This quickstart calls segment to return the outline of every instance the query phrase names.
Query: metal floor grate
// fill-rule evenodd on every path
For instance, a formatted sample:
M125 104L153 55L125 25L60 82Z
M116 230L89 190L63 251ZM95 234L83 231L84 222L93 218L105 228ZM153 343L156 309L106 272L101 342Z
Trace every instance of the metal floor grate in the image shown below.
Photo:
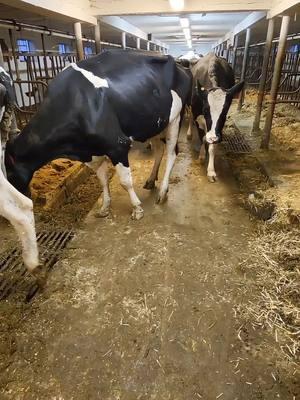
M241 134L237 134L233 135L223 135L223 144L227 153L251 153L252 151L251 147L250 146L245 139Z
M33 277L28 273L23 263L21 255L21 247L19 246L0 254L0 300L6 299L10 296L19 292L31 293L31 299L36 292L38 288ZM66 246L69 241L75 236L73 231L66 230L64 231L58 231L40 232L37 236L41 260L43 260L45 271L49 271L61 256L61 252Z

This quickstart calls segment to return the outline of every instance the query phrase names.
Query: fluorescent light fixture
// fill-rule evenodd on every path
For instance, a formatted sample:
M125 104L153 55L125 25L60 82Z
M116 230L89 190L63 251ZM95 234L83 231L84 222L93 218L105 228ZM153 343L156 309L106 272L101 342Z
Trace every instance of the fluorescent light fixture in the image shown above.
M184 0L169 0L170 5L172 9L176 11L180 11L184 9Z
M180 23L183 29L184 28L188 28L189 26L189 19L185 17L180 17Z

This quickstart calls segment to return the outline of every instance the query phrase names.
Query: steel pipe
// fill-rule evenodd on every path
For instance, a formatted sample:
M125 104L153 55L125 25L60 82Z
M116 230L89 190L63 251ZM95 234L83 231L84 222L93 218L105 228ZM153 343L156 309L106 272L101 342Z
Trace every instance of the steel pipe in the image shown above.
M82 38L82 34L81 23L79 22L75 22L74 25L74 29L76 44L77 54L79 61L84 59L84 52Z
M256 112L253 128L255 130L259 129L261 113L262 109L262 105L264 97L266 81L267 79L267 75L270 53L271 53L272 43L274 31L274 19L269 19L268 26L266 41L264 51L262 70L259 86L259 90L257 99Z
M95 39L95 43L96 53L97 54L101 52L101 31L100 22L98 19L97 24L94 28Z
M241 79L241 81L245 80L247 64L248 61L249 49L251 34L251 28L247 28L246 33L245 45L244 52L242 68L240 81ZM241 110L244 99L245 91L245 87L244 87L241 92L239 97L238 108L237 108L239 112Z
M267 111L265 124L264 129L264 133L261 144L261 148L268 150L269 146L272 124L279 85L280 84L281 72L283 64L285 57L286 41L288 33L289 26L290 20L290 16L283 16L282 19L278 48L276 57L275 61L274 72L271 86L270 99L270 103Z

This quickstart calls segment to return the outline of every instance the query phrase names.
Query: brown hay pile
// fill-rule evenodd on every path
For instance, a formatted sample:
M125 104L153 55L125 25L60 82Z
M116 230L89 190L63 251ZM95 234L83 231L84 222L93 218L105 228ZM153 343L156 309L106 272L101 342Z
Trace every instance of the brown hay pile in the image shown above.
M249 302L247 309L247 313L254 318L256 324L273 331L276 340L285 356L291 361L296 362L300 362L300 230L293 228L277 229L273 226L265 225L259 234L251 240L250 245L253 250L253 257L244 262L242 267L246 271L250 271L255 273L255 280L258 287L258 294L259 298L254 302Z

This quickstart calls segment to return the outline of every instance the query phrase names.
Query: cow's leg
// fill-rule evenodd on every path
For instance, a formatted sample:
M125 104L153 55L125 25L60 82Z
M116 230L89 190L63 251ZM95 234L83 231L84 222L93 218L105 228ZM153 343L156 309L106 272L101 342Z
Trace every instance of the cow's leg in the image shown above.
M22 254L24 263L29 271L33 272L39 264L38 250L35 230L33 210L33 205L31 200L24 196L19 192L6 180L2 174L0 174L0 189L1 193L0 204L0 214L10 221L16 230L21 241L22 247Z
M164 151L164 144L162 141L160 136L155 136L151 141L153 148L155 156L155 160L152 171L144 186L144 188L150 190L154 188L155 186L155 182L158 178L158 173Z
M207 171L208 180L213 183L214 182L217 180L217 176L215 170L214 163L216 147L216 144L209 144L208 147L208 151L209 159Z
M126 167L123 163L119 162L116 166L116 170L119 176L122 187L128 192L133 208L132 215L132 219L137 220L141 219L143 217L144 213L143 209L141 206L141 202L135 192L133 186L131 171L130 166ZM126 160L126 164L128 164L128 160Z
M197 117L196 124L198 132L200 143L199 159L200 163L204 164L206 160L207 150L206 152L206 147L204 141L206 133L206 122L204 116L201 115Z
M111 199L109 187L108 168L108 161L105 159L102 163L100 167L98 169L96 173L99 180L101 184L103 189L102 200L102 205L100 210L98 214L101 217L105 217L109 215L110 211Z
M190 109L189 112L190 110L189 115L189 124L187 132L187 139L190 140L192 139L192 132L194 120L192 111Z
M159 193L157 199L157 203L163 203L166 199L169 185L169 181L170 175L174 165L176 157L176 147L178 139L179 131L180 119L180 115L179 115L170 123L166 133L166 147L167 153L166 168L163 180L160 187Z
M93 159L90 163L86 163L87 166L95 171L103 190L102 197L102 204L99 212L96 213L96 216L105 217L109 215L110 211L111 199L109 187L108 170L108 160L104 157L93 157Z

